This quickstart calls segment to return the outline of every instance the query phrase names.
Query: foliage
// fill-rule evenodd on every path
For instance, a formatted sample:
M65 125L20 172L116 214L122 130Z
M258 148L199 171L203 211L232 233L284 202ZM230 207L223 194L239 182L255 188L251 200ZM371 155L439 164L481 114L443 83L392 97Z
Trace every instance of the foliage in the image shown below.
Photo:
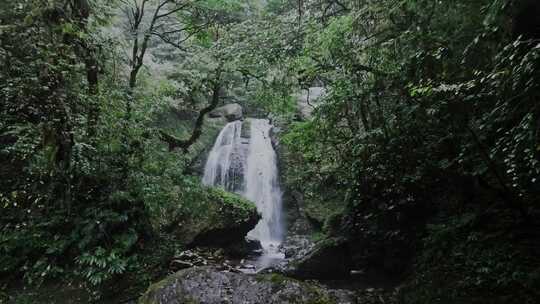
M462 239L456 237L454 243L445 245L422 238L426 231L426 225L440 216L451 224L469 213L478 214L487 209L499 214L513 214L515 225L527 224L521 230L537 228L539 139L538 76L538 40L520 37L515 17L520 8L506 1L457 1L445 2L414 0L410 1L354 1L326 2L306 1L286 13L280 12L281 22L287 23L292 13L298 18L296 28L302 40L301 48L284 60L294 69L288 73L297 81L296 87L325 86L325 97L317 103L313 118L289 125L284 140L294 159L287 182L306 194L308 206L319 201L340 201L345 213L338 229L328 229L334 233L349 236L357 268L372 268L399 276L412 266L415 257L429 255L426 250L463 250L456 247ZM521 267L537 274L537 260L528 265L503 259L501 268ZM478 255L463 248L467 264L489 258L489 251ZM435 282L423 279L410 293L432 289ZM493 272L493 280L508 281L509 272ZM452 275L466 282L466 270L454 268ZM462 296L468 294L465 283L453 293ZM511 290L505 286L494 284L484 289ZM510 228L501 223L492 229L503 232ZM486 238L479 246L491 246L495 240ZM459 267L460 260L446 263L444 267ZM420 260L416 267L426 270L429 266ZM338 198L328 199L328 193L339 193ZM428 303L438 296L417 300ZM453 283L441 282L452 288L457 286ZM528 255L521 247L519 255ZM441 275L435 270L433 276Z
M223 85L225 96L234 79L233 68L226 62L231 56L214 40L207 46L195 37L186 41L186 51L178 50L166 58L160 57L160 44L152 40L150 54L161 60L177 60L166 64L173 66L177 63L182 73L164 73L158 77L152 74L164 66L149 65L139 76L136 88L128 88L128 78L124 72L129 66L123 47L130 41L125 35L110 29L121 24L114 12L121 3L105 1L35 1L2 2L0 13L0 147L0 273L10 286L23 279L25 285L38 285L52 281L63 281L70 286L75 282L88 290L104 290L112 282L147 268L149 254L145 246L156 238L170 238L161 232L168 214L189 213L192 201L200 198L200 184L186 173L197 157L210 145L223 123L215 121L202 127L202 135L186 154L171 152L161 140L159 132L166 129L179 138L190 136L196 116L191 115L181 120L174 113L196 111L206 103L208 81L220 66L225 66ZM198 12L221 10L220 4L209 1L193 8ZM224 16L238 14L236 5L223 10ZM162 273L167 264L160 261L153 273ZM165 248L158 260L171 256L170 250ZM216 20L204 25L211 32ZM184 13L173 18L188 18Z
M241 102L253 116L270 116L285 127L282 139L287 151L287 185L302 192L307 202L306 212L317 220L325 235L348 237L356 268L372 268L399 276L412 272L402 296L405 302L458 301L490 294L504 302L516 287L528 291L516 300L526 303L537 296L532 286L538 281L538 262L530 253L535 236L524 232L538 228L538 200L540 193L540 46L535 1L480 0L476 1L381 0L347 1L194 1L182 6L176 1L29 0L0 3L0 274L12 282L20 280L36 285L59 277L71 282L82 280L88 289L102 287L122 277L160 267L177 247L161 246L158 258L148 253L148 245L160 238L172 243L179 240L165 231L180 218L202 219L208 204L215 201L247 211L249 205L223 193L203 188L188 172L224 122L197 124L195 114L207 108L210 100ZM325 95L315 103L311 118L296 113L298 93L314 86L325 87ZM177 140L198 134L181 155L162 142L164 133ZM129 33L123 33L117 12L127 10ZM160 24L152 24L152 13L156 8L173 11L159 17ZM483 219L486 214L499 219L488 226ZM497 246L498 238L506 241L506 246ZM449 253L446 263L436 263Z
M498 214L498 221L486 225L487 217L493 215L484 215L480 217L472 213L453 218L449 222L429 226L429 231L424 241L425 248L419 260L414 278L406 288L405 296L406 302L417 302L426 303L436 301L440 303L485 303L486 292L489 292L490 303L534 303L534 299L538 297L538 293L534 288L539 282L538 272L530 271L529 265L534 265L538 263L537 257L530 254L529 248L534 245L528 241L520 240L520 233L513 227L506 214ZM427 285L439 287L435 289L423 288ZM501 226L508 229L501 232Z

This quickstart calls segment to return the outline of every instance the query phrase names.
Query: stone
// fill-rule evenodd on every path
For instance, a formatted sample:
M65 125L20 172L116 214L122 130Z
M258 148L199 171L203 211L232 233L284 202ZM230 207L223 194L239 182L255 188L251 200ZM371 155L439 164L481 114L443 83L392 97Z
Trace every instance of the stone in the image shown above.
M255 304L292 303L340 303L345 304L356 303L354 292L342 290L332 290L312 282L304 282L275 274L246 274L227 271L220 271L216 268L210 267L195 267L182 270L151 286L139 300L139 304L165 304L198 303L212 304L223 303L224 298L230 303Z
M286 259L295 259L307 255L313 248L315 244L308 236L304 235L296 234L298 235L292 235L287 237L284 243L280 245L280 249L284 254Z
M210 118L215 118L222 117L226 118L229 122L243 119L243 110L242 106L236 103L231 103L215 109L209 113Z
M170 264L170 269L175 271L187 268L194 267L194 264L191 263L186 261L180 260L172 260Z

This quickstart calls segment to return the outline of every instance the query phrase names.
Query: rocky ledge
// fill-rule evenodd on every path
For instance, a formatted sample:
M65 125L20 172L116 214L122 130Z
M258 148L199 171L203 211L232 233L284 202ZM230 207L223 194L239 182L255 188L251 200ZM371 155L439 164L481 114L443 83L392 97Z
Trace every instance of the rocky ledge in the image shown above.
M251 275L226 271L213 267L194 267L182 270L151 286L145 294L139 299L139 304L174 304L197 303L213 304L234 303L250 304L291 303L356 303L356 297L353 292L344 290L332 290L315 283L296 280L276 274L261 274Z

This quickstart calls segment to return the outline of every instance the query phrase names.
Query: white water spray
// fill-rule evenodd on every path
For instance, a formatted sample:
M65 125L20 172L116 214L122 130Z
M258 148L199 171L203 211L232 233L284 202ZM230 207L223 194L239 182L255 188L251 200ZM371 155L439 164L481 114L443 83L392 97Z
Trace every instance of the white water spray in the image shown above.
M270 132L272 127L267 120L257 119L251 120L251 138L245 171L244 175L246 179L244 196L255 203L259 211L262 215L262 218L258 225L247 235L261 241L263 248L268 248L271 246L277 246L281 243L283 235L281 220L282 194L279 186L276 155L271 143Z
M206 185L213 186L219 186L230 192L240 192L242 189L243 169L245 161L245 151L247 147L243 146L241 135L242 124L239 120L227 124L220 133L209 155L206 163L202 182Z

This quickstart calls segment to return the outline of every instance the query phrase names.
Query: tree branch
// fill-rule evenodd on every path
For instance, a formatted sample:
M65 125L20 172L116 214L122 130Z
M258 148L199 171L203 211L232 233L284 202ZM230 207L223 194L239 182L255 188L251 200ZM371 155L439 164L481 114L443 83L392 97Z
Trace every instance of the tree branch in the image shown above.
M184 140L179 139L161 130L159 131L161 140L165 141L169 147L169 151L172 151L178 148L182 150L185 153L187 153L189 148L198 140L202 133L202 128L204 123L204 119L205 115L209 113L216 108L218 104L220 99L220 95L221 85L220 76L221 72L218 70L216 78L213 83L212 96L210 104L204 108L200 110L193 130L191 135L188 139Z

